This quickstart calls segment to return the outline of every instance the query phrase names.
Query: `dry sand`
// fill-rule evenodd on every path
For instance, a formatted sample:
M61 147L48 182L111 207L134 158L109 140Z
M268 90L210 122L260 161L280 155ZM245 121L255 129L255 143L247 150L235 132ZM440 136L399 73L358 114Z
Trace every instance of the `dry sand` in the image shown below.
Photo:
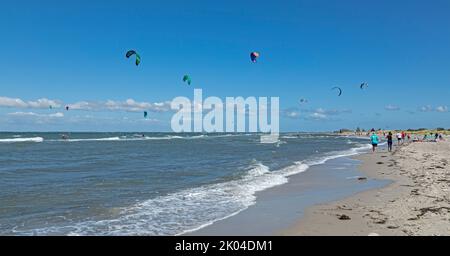
M311 207L306 211L305 216L289 229L281 231L280 235L360 235L364 236L371 235L450 235L450 142L447 137L447 141L414 143L400 147L392 154L384 150L375 154L369 153L356 157L363 162L359 169L370 179L386 179L394 181L389 185L380 189L363 192L346 199L328 204Z

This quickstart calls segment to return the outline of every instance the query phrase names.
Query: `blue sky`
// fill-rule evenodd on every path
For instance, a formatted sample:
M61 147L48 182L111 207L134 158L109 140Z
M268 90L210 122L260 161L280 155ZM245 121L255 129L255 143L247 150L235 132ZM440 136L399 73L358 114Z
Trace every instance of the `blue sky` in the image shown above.
M427 1L183 1L80 1L69 3L57 1L18 1L3 3L0 9L0 25L2 57L0 63L0 130L25 131L29 130L116 131L169 131L172 112L164 110L164 103L178 96L193 97L193 88L202 88L205 96L255 96L280 97L281 119L280 126L283 131L320 131L360 127L367 128L450 127L450 114L448 110L450 91L450 21L448 17L450 2L445 0ZM135 49L142 55L142 64L137 67L123 56L128 49ZM252 64L249 59L250 51L257 51L262 54L257 64ZM191 75L193 82L190 87L182 83L180 78L187 73ZM345 90L340 98L330 89L336 85ZM148 108L150 117L144 121L141 109ZM357 86L362 82L368 82L370 87L362 91ZM48 109L44 99L51 100L56 107ZM74 105L73 111L63 111L64 105ZM299 104L299 98L309 99L307 104ZM104 107L107 101L114 109Z

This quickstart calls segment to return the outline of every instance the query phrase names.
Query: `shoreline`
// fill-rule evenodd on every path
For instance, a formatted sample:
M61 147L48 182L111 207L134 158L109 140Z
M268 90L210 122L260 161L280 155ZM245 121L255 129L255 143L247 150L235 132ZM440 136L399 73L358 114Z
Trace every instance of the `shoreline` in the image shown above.
M297 220L291 227L279 231L276 235L309 235L313 236L322 235L349 235L353 236L382 235L450 235L450 195L448 187L450 180L450 155L450 142L446 141L434 142L412 143L397 148L394 152L390 153L384 148L374 154L370 153L359 155L354 158L362 162L357 169L370 179L379 179L393 181L387 186L361 192L341 200L310 207L305 211L305 215Z
M358 180L358 177L365 175L356 168L361 164L359 160L352 159L353 155L344 155L338 157L329 159L317 164L310 166L307 171L290 176L287 183L258 192L255 204L227 218L222 219L204 227L191 232L186 232L180 235L189 236L197 236L238 235L242 236L279 235L278 231L289 227L304 215L305 210L317 204L331 202L348 197L363 191L371 190L377 188L384 187L389 183L385 180L372 179L364 181Z

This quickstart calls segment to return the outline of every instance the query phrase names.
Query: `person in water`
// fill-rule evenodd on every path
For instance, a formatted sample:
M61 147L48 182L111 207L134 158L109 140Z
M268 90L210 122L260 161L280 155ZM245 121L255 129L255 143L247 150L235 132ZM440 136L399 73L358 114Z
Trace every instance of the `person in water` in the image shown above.
M379 142L379 139L378 134L377 136L375 132L373 132L370 138L371 139L372 147L373 152L375 152L375 151L377 147Z
M392 151L393 141L393 136L392 132L389 132L387 136L385 137L387 138L388 150L390 152Z

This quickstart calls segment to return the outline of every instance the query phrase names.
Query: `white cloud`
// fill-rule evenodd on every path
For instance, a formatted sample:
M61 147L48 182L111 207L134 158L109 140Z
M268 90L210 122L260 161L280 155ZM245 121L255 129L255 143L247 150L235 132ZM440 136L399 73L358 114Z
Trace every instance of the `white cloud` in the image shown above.
M11 116L22 117L32 117L55 118L60 118L64 117L64 114L61 112L54 113L50 114L42 114L31 112L12 112L14 113L9 113L7 114Z
M54 100L50 100L46 98L42 98L35 101L27 101L27 102L19 98L0 97L0 107L22 108L27 108L46 109L50 107L50 106L55 107L60 107L60 105L59 101Z
M446 106L438 106L436 109L437 112L448 112L448 107Z
M418 109L422 112L429 112L433 111L433 107L430 105L425 105L427 106L423 106Z
M324 120L336 120L335 116L342 114L351 113L352 111L348 109L344 109L340 110L336 109L326 109L322 108L312 109L304 109L300 110L297 108L289 108L282 111L282 115L288 118L296 119L301 118L307 120L317 120L315 121Z
M347 109L339 110L335 109L331 109L327 110L322 108L318 108L314 111L313 112L322 114L327 115L337 115L347 113L351 113L352 111Z
M387 105L386 107L385 105L385 110L390 111L396 111L400 110L400 107L399 107L395 105Z
M284 114L286 117L295 119L300 117L301 116L299 112L295 111L287 111L285 112L284 113Z
M82 101L71 104L68 104L69 108L73 110L77 110L100 111L104 110L113 111L118 111L139 112L144 111L161 112L165 112L170 111L170 102L166 101L167 102L159 102L155 103L147 102L138 102L133 99L128 99L124 101L118 101L108 100L105 102L92 102Z
M0 97L0 107L21 108L46 109L50 108L59 108L63 106L69 106L70 110L100 111L106 110L111 111L120 111L139 112L143 111L162 112L167 112L171 110L170 105L170 101L152 103L150 102L138 102L133 99L128 99L124 101L118 101L108 100L105 102L85 101L81 101L70 104L65 105L60 101L56 100L52 100L45 98L38 99L33 101L25 101L19 98Z
M72 104L68 104L70 110L94 110L99 108L98 104L91 102L81 101Z
M307 117L310 119L317 120L324 120L328 119L328 116L325 114L317 112L315 112L311 114Z
M47 115L50 117L53 117L60 118L64 117L64 113L60 112L58 112L56 113Z
M26 104L23 100L16 98L0 97L0 106L5 107L9 107L26 108L27 106L27 102Z
M427 106L423 106L418 109L422 112L432 112L434 111L443 113L444 112L448 112L448 107L446 106L439 106L435 108L434 107L430 105L425 105Z
M281 111L281 115L288 118L293 119L297 119L301 117L301 113L299 109L295 107L291 108L285 109Z
M46 98L42 98L35 101L28 101L28 106L31 108L40 108L45 109L50 107L55 107L57 108L61 106L59 102L60 101L50 100Z

